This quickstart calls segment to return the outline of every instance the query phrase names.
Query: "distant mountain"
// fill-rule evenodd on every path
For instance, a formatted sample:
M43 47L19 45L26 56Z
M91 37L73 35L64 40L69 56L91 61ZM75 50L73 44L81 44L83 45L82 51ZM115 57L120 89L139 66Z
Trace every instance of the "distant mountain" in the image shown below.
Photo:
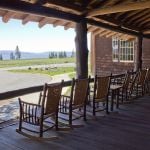
M49 56L49 52L34 53L32 52L21 52L21 59L25 59L40 58L48 58ZM14 51L8 50L0 50L0 54L2 54L3 60L9 60L10 58L10 53L12 53L13 52L14 54ZM67 52L66 50L67 57L71 57L72 52Z

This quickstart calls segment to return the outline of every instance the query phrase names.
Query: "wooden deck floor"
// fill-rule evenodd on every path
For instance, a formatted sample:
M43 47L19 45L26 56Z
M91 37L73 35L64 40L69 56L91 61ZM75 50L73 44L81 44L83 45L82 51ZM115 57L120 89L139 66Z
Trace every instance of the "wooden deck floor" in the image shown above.
M84 127L73 130L68 133L58 133L60 138L54 141L40 141L32 140L16 133L15 130L17 127L17 125L5 128L0 130L0 150L4 149L7 150L48 150L52 149L59 150L59 149L64 150L150 150L150 96L146 96L139 99L134 102L135 103L120 105L119 113L110 113L110 115L103 117L99 117L95 120L91 120L89 119Z

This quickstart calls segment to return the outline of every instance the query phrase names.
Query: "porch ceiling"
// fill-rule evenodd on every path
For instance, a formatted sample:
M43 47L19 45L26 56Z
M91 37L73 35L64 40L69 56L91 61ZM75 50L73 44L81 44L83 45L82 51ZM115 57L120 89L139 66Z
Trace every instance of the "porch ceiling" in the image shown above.
M16 19L22 19L22 24L26 24L30 21L34 22L38 22L38 25L40 28L47 24L51 24L55 27L59 25L64 27L66 29L75 27L75 23L79 21L84 18L87 20L88 26L88 31L93 33L93 34L102 36L109 37L116 35L123 39L131 39L135 36L142 35L149 38L150 36L150 0L124 0L126 1L118 0L0 0L0 15L2 18L3 22L7 23L11 18Z

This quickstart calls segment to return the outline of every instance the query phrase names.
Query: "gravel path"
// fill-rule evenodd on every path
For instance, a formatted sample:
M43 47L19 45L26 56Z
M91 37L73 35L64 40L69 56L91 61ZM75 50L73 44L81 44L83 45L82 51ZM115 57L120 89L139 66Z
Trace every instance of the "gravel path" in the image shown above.
M13 90L24 88L32 86L41 85L45 83L45 82L50 83L58 82L64 79L65 81L70 80L70 79L67 74L58 75L51 77L47 75L36 74L32 74L26 73L28 74L22 73L14 73L3 70L0 70L0 93ZM11 99L0 101L0 123L4 121L16 118L18 115L18 109L19 107L17 98L13 98ZM34 94L30 94L22 96L21 97L23 100L36 103L38 101L39 93L32 93Z
M54 77L53 78L47 75L36 74L22 73L14 73L2 70L0 70L0 93L13 90L29 87L34 86L40 85L45 83L45 82L49 83L62 81L61 80L61 79L68 80L69 80L69 79L68 75L65 74L56 76Z

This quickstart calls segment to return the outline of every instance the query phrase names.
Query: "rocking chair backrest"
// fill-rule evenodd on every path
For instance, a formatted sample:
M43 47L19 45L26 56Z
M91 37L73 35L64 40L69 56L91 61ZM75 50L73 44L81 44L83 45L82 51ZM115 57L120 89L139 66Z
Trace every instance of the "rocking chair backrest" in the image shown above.
M147 70L146 81L150 81L150 68L148 69Z
M124 83L123 84L123 88L126 89L128 88L130 83L131 83L132 79L132 74L128 73L127 72Z
M95 96L93 96L97 99L102 99L107 97L109 89L110 83L110 76L103 77L99 77L95 76L94 86L94 90Z
M139 84L143 85L145 82L147 72L146 68L145 70L140 70L139 74L138 72L138 78L137 76L138 82L137 80L138 84Z
M86 79L77 79L72 82L74 82L73 86L74 84L74 87L72 95L73 99L72 98L73 105L78 106L83 105L86 100L88 92L89 83L89 79L88 78Z
M50 114L55 113L58 111L59 102L61 98L62 87L63 81L61 83L49 85L47 84L45 84L44 89L42 105L45 107L44 113L46 114Z

